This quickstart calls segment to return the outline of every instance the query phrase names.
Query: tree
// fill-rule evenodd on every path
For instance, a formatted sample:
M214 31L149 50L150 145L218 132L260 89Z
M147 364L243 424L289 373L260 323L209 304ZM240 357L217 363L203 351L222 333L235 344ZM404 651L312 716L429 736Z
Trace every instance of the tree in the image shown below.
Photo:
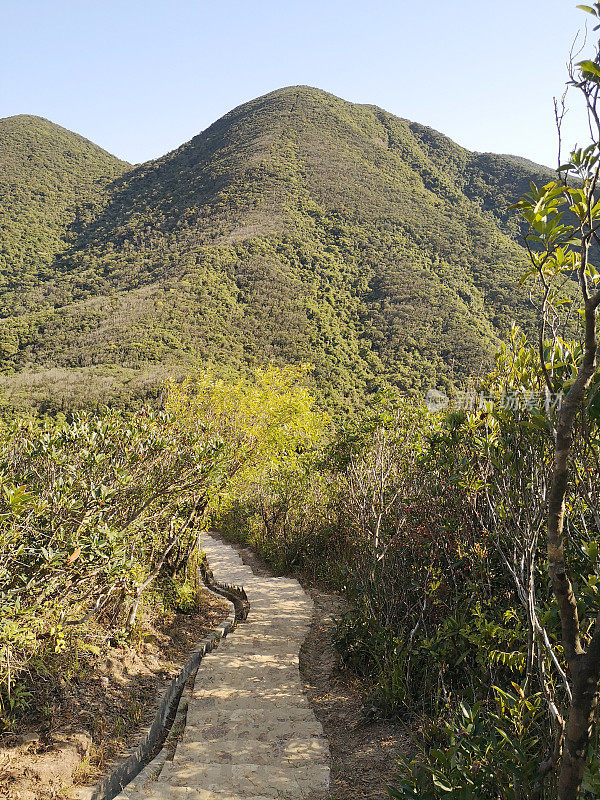
M593 59L571 63L569 85L580 92L587 111L591 141L586 147L574 149L567 163L559 166L559 179L539 188L532 184L531 190L517 205L529 226L526 238L531 267L539 292L539 358L548 396L562 395L561 407L551 422L553 438L553 464L547 504L547 568L560 616L561 642L571 690L571 697L565 723L560 729L556 757L560 762L558 800L574 800L580 793L600 689L600 606L595 611L595 619L589 619L588 609L582 610L581 584L583 576L575 572L567 534L574 449L584 446L590 458L597 458L598 444L595 416L599 396L596 385L597 355L597 316L600 303L600 274L592 262L600 242L600 109L597 101L600 88L600 44L596 44ZM577 312L582 324L579 346L568 345L567 336ZM600 20L600 2L590 6L578 7ZM578 290L571 293L572 279L576 279ZM562 114L557 113L559 132ZM595 509L590 506L587 511L595 516ZM596 535L600 534L595 517Z

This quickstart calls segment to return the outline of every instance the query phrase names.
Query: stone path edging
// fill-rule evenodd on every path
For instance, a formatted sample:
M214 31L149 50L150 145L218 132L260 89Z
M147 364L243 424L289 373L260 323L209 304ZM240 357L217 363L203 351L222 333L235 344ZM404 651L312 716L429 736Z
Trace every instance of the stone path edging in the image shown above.
M112 771L90 794L79 792L80 798L87 794L90 800L113 800L120 795L125 787L131 789L144 783L162 769L167 755L166 749L170 732L177 724L177 719L187 682L195 673L205 655L213 650L234 628L238 621L247 615L242 603L235 602L235 598L229 590L233 588L210 584L201 573L207 590L227 601L231 607L228 617L195 647L179 674L171 681L162 696L153 721L143 739ZM175 715L172 725L168 725Z

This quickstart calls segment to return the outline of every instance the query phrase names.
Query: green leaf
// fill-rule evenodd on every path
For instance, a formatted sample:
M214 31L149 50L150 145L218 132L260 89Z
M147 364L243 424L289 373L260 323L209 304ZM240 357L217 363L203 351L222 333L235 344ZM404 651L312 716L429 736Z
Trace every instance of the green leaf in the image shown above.
M583 73L588 74L596 78L600 79L600 68L596 62L589 60L585 60L577 64L580 68Z
M433 777L433 783L435 787L440 789L445 792L453 792L455 788L447 785L448 784L442 783L440 779L436 777Z

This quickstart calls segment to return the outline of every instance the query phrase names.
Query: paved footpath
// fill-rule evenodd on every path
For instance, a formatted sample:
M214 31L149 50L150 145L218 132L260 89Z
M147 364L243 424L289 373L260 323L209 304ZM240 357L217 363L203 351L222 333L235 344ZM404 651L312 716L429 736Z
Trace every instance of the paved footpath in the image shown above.
M205 535L202 544L216 581L245 586L250 604L250 616L201 661L189 702L186 724L172 761L166 761L159 774L133 784L118 796L119 800L318 800L326 796L329 783L328 746L321 727L304 695L299 673L299 652L309 628L313 604L298 582L292 579L256 576L230 546Z

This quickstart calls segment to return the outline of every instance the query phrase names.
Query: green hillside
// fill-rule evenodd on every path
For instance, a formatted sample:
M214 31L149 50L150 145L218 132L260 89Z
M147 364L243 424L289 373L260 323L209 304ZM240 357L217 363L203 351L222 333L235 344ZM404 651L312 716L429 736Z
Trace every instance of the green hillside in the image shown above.
M318 390L330 405L348 405L388 383L413 393L476 373L488 362L498 337L514 317L526 327L531 313L525 294L516 287L524 259L507 206L520 195L530 179L543 180L548 173L511 157L470 153L435 131L396 117L376 107L351 104L317 89L290 86L238 107L171 154L132 169L77 136L33 116L0 120L0 158L11 165L8 182L0 183L0 251L4 258L0 330L1 390L6 403L93 403L145 393L164 375L210 361L222 372L245 369L267 362L311 361Z
M22 289L54 274L53 260L68 245L72 226L92 217L109 184L130 167L82 137L39 117L20 115L0 120L0 284L3 289Z

